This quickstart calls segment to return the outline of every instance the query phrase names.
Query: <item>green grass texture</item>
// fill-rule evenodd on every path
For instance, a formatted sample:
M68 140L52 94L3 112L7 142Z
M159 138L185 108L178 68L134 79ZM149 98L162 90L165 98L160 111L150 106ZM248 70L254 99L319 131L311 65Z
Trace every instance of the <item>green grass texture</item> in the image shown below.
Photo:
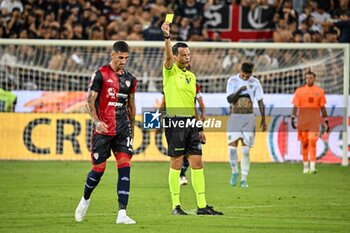
M196 201L190 178L190 170L186 172L190 184L181 187L181 204L183 209L191 214L187 216L171 216L171 200L168 187L169 162L133 162L131 173L131 189L127 214L138 223L134 225L119 225L115 224L118 207L116 191L117 171L114 160L110 160L104 175L99 185L92 194L91 201L86 217L80 224L74 221L74 211L83 193L86 176L91 167L91 162L25 161L0 161L0 232L98 232L175 232L179 233L188 232L260 232L350 232L350 168L334 164L317 164L318 174L303 175L301 163L252 163L248 180L249 188L232 187L229 183L231 170L228 163L205 163L205 170L207 203L224 212L224 216L196 216Z

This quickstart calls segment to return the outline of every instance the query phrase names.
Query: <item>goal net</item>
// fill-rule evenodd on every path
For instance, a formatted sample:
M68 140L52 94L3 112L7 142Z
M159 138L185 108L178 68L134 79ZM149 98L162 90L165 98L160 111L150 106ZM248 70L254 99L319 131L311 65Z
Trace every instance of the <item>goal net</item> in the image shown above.
M304 84L304 75L309 69L317 74L317 84L325 89L326 94L332 96L333 102L337 102L334 106L341 112L337 112L331 109L333 115L343 117L343 130L340 135L342 142L343 163L347 163L347 116L349 84L349 46L338 44L301 44L231 43L189 42L191 54L191 68L197 76L201 91L208 98L225 93L227 79L238 72L242 62L247 61L255 63L254 76L259 79L265 92L274 101L265 103L268 110L271 103L283 109L290 107L290 99L285 103L286 95L289 99L296 88ZM65 41L49 40L45 41L35 40L1 40L0 41L0 66L1 88L12 89L22 97L17 101L16 112L29 112L54 114L85 112L85 105L86 91L92 74L98 67L109 63L112 41ZM162 63L164 56L163 42L129 42L131 50L127 67L138 79L138 92L146 93L139 102L149 99L150 92L157 97L162 90ZM229 107L221 98L218 102L208 101L208 107ZM2 139L8 132L0 131ZM73 143L72 152L78 150ZM72 123L70 127L74 130L77 126ZM56 121L56 129L60 127ZM38 134L36 140L41 140ZM56 148L56 152L61 150Z
M318 84L325 89L327 94L343 94L344 68L344 48L339 45L331 44L332 48L326 45L304 45L254 44L213 43L189 43L191 50L191 68L196 74L203 93L221 93L226 91L226 82L228 77L239 72L240 64L244 61L249 61L255 64L254 74L262 83L265 93L277 93L284 94L293 93L295 89L304 83L304 70L313 70L317 75ZM109 63L112 42L72 41L32 41L0 40L0 46L0 63L1 77L8 78L16 85L17 90L71 91L86 91L92 73L101 65ZM162 92L162 61L164 57L162 42L129 42L132 51L126 68L134 73L138 79L138 91L149 92Z

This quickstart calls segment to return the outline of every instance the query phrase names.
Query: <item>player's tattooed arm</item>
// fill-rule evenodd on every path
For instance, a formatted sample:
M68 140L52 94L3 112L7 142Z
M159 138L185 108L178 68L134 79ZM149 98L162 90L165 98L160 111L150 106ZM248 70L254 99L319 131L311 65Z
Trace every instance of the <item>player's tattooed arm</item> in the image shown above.
M130 120L131 124L132 131L132 135L134 136L134 132L135 118L136 111L135 102L135 94L133 93L131 94L129 94L128 111L128 116Z
M247 88L246 86L242 86L237 92L231 94L227 97L227 101L231 104L235 104L238 99L239 99L239 95L240 95L242 91L246 90Z
M89 114L97 131L101 133L105 133L108 131L107 128L107 124L99 120L95 106L95 102L98 96L98 92L93 91L89 89L87 98L86 103L86 107Z
M260 126L262 130L262 131L266 131L267 127L265 115L265 109L263 100L262 99L258 101L259 108L261 115L261 121Z
M253 106L252 102L249 97L240 97L235 103L233 106L233 113L242 114L248 114L253 113Z

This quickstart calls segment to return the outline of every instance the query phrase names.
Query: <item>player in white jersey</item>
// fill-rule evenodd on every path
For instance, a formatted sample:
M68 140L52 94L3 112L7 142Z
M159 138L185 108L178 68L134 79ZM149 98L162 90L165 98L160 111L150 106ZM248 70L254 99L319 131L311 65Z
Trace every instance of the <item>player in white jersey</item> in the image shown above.
M263 90L259 80L252 76L254 65L251 63L246 62L242 64L240 73L229 78L226 89L227 95L227 99L231 106L231 115L229 118L227 127L228 149L229 159L232 170L232 176L230 182L231 186L235 186L237 182L239 170L238 169L238 162L237 149L238 143L241 139L242 147L241 172L241 178L240 187L248 187L247 178L249 172L250 164L249 152L254 143L255 135L255 118L253 110L253 105L254 99L257 100L261 116L261 121L260 126L263 132L267 127L265 119L265 113L263 99Z

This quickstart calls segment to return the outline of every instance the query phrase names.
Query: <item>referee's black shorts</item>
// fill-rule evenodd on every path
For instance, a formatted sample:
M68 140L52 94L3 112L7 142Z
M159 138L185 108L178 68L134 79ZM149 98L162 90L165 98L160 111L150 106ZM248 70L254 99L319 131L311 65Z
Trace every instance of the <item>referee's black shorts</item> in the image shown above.
M200 141L198 128L194 127L180 127L179 124L180 121L185 122L188 120L194 119L189 117L174 117L170 118L165 118L166 123L172 122L170 127L165 127L165 134L168 146L168 151L167 155L171 157L175 157L183 155L202 155L202 145Z

